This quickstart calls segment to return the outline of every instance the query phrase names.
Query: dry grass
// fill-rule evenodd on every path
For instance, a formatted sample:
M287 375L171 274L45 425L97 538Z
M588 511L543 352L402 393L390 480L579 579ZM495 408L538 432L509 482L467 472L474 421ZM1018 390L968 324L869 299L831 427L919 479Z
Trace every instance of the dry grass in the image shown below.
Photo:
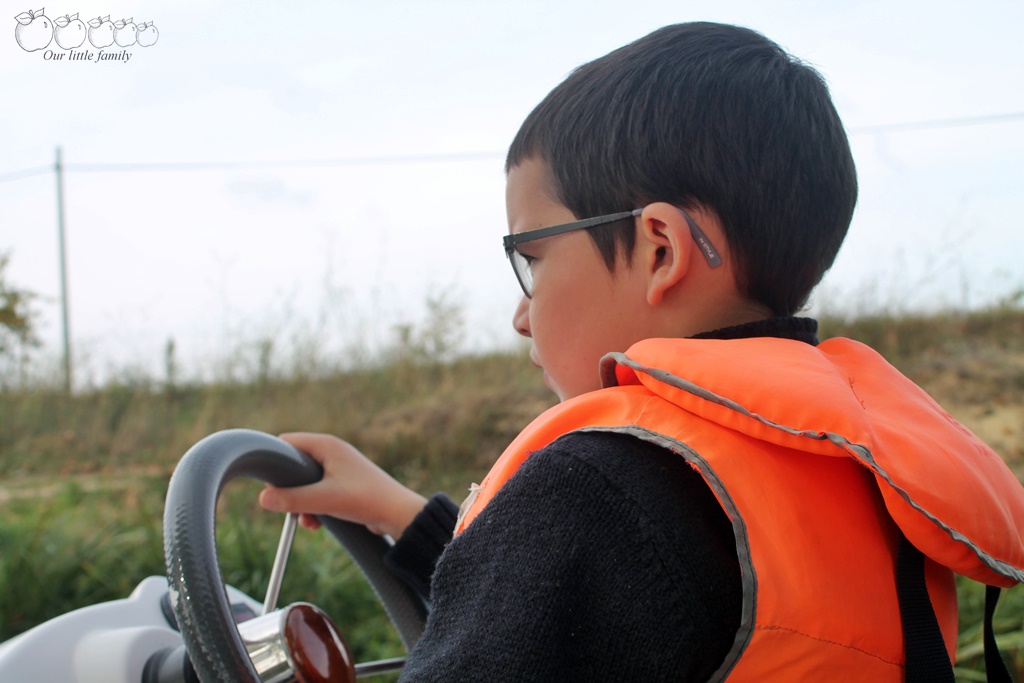
M119 476L135 473L169 474L183 453L203 437L220 429L245 427L273 433L296 430L329 432L350 440L389 469L418 488L447 490L479 477L520 429L554 400L523 351L458 357L435 363L420 347L412 346L380 363L349 371L298 379L258 377L251 380L168 387L147 379L119 383L70 397L45 389L0 392L0 474L7 489L33 480L88 474ZM1008 307L967 315L870 317L847 321L835 317L822 319L822 337L847 335L872 345L1002 455L1018 475L1024 477L1024 311Z

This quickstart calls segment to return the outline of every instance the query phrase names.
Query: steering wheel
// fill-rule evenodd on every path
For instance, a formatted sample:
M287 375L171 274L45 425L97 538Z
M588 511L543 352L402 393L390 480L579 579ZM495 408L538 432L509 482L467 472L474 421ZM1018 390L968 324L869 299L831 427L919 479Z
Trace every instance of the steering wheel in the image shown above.
M194 445L181 459L169 483L164 516L164 548L171 602L191 663L202 682L260 683L259 676L239 635L219 569L215 536L216 501L224 484L237 477L255 478L280 488L314 483L322 477L322 468L311 457L275 436L251 430L233 429L214 433ZM325 516L319 520L342 544L365 575L389 615L408 651L421 636L428 609L422 598L383 565L383 555L391 546L389 542L360 525Z

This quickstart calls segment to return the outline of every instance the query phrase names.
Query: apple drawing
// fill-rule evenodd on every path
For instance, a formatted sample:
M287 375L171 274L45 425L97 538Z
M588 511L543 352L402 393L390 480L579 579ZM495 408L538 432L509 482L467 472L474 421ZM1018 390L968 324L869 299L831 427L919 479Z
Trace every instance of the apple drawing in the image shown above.
M78 12L72 16L66 15L55 20L54 39L61 48L67 50L80 47L84 43L86 36L86 30L84 22L78 18Z
M114 25L110 21L109 16L104 17L98 17L89 21L88 39L93 46L99 49L110 46L114 41Z
M22 13L15 17L18 23L15 32L16 41L23 50L30 51L41 50L49 45L53 37L54 29L52 21L44 15L45 8L37 11L30 10Z
M121 47L126 47L136 43L137 35L137 27L133 22L133 18L126 20L122 19L114 24L114 41Z
M147 47L156 43L159 37L159 32L153 22L144 22L137 25L138 32L137 41L140 46Z

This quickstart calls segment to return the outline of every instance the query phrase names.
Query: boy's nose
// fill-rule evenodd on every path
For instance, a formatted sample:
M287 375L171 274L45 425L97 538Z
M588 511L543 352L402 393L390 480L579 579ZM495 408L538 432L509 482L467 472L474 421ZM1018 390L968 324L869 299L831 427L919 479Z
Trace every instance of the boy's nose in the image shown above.
M517 333L528 338L532 337L529 320L529 311L530 301L524 294L521 299L514 313L513 320L513 326Z

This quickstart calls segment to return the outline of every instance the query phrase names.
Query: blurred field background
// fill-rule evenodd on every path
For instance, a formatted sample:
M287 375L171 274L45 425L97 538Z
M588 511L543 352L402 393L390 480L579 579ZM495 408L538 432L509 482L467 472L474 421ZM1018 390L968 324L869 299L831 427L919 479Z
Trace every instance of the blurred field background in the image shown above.
M243 427L274 433L297 430L332 432L354 443L395 476L426 495L443 490L459 501L524 425L554 401L523 349L474 355L460 349L461 325L459 306L434 299L425 323L396 327L391 344L376 354L353 352L342 362L325 363L313 345L280 350L270 341L254 341L226 351L222 379L199 383L186 380L169 342L161 377L127 376L97 388L68 395L55 383L6 381L0 389L0 642L54 616L84 605L126 597L142 577L164 574L161 531L163 498L169 476L181 455L202 437L224 428ZM850 336L872 345L998 451L1018 477L1024 479L1024 310L1019 294L991 308L969 313L821 316L821 337ZM280 603L306 599L326 609L339 624L359 660L400 655L402 649L357 571L327 535L300 531L288 568ZM235 482L223 494L217 535L222 570L226 581L262 601L282 520L255 505L256 482ZM961 632L958 681L984 680L981 654L983 593L974 583L962 581ZM1024 681L1024 587L1004 591L996 617L996 632L1005 656Z

